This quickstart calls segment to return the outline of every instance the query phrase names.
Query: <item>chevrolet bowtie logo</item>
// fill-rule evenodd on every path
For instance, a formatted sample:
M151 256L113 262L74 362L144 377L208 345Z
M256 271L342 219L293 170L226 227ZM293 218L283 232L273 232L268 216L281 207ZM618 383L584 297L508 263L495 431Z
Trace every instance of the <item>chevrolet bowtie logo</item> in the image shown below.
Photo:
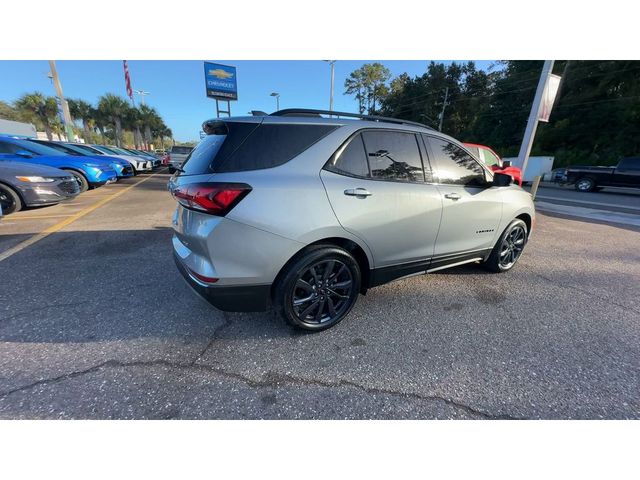
M208 74L216 77L219 79L227 79L231 78L235 75L222 69L216 69L214 70L209 70Z

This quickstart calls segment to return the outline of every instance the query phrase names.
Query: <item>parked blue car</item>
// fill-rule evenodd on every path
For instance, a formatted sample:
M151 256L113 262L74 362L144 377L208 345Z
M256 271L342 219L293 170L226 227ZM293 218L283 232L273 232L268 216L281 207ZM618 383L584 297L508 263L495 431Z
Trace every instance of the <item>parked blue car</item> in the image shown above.
M57 150L25 140L6 136L0 136L0 159L19 161L30 163L35 163L55 167L67 171L73 175L79 183L81 191L85 191L89 188L94 188L117 180L116 172L108 162L96 160L85 157L63 155Z
M31 142L49 147L59 151L62 154L77 156L82 156L102 162L103 161L109 162L116 172L118 178L124 178L134 176L134 170L130 163L124 160L115 157L107 156L92 155L76 145L64 142L59 142L35 139L27 139Z

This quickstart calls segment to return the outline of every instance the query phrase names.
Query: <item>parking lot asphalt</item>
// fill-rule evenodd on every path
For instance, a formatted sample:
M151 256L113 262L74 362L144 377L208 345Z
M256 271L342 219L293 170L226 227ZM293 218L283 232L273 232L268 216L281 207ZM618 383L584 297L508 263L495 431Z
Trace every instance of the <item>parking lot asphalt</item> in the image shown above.
M13 214L0 222L0 255L48 228L51 233L0 261L0 418L196 418L434 418L499 419L640 418L640 233L636 230L540 215L533 236L516 268L507 274L490 274L472 265L390 283L361 296L350 316L331 330L310 335L293 331L270 312L253 314L221 313L193 294L179 275L172 261L170 219L175 204L166 191L167 175L162 173L128 180L86 193L70 204Z

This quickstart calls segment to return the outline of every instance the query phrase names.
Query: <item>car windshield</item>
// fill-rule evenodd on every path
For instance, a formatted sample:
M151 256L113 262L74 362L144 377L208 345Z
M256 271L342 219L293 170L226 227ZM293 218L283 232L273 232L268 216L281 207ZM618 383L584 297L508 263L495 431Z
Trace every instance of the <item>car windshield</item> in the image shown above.
M43 143L35 141L32 141L35 143L39 145L43 145L54 149L58 151L63 153L72 155L77 156L82 154L69 147L69 146L54 142L47 143Z
M110 147L108 147L100 145L96 145L95 148L105 153L110 154L117 154L115 155L121 154Z
M75 144L69 146L73 147L82 152L93 155L104 155L104 152L101 151L96 148L85 145L79 145Z
M49 156L63 156L68 154L47 146L26 140L12 140L13 143L26 150L34 153L38 155Z
M112 146L111 146L108 148L118 154L125 155L132 155L132 153L118 147Z

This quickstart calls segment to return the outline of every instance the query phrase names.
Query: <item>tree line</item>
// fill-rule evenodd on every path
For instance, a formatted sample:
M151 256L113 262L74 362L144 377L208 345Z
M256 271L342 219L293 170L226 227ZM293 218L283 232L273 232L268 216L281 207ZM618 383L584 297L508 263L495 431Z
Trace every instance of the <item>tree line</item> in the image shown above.
M542 68L543 61L498 61L485 71L477 67L474 62L452 63L430 62L424 74L412 77L405 73L393 78L381 63L367 64L352 73L345 82L345 93L355 96L361 112L417 121L438 128L443 110L442 131L462 141L488 145L504 157L517 156ZM555 157L555 166L582 164L613 165L621 156L640 155L640 61L567 61L555 62L554 72L563 77L549 123L539 123L531 155L551 155Z
M68 99L69 110L74 122L80 122L83 127L73 124L74 133L82 137L86 143L114 143L118 146L133 145L138 149L149 149L151 144L160 145L164 148L165 141L171 139L173 134L155 109L146 105L133 106L122 97L109 93L100 97L95 106L81 99ZM12 103L0 101L0 118L17 121L33 123L38 130L45 132L49 140L53 140L55 134L60 140L65 130L58 112L58 104L55 97L46 96L38 91L24 95Z

